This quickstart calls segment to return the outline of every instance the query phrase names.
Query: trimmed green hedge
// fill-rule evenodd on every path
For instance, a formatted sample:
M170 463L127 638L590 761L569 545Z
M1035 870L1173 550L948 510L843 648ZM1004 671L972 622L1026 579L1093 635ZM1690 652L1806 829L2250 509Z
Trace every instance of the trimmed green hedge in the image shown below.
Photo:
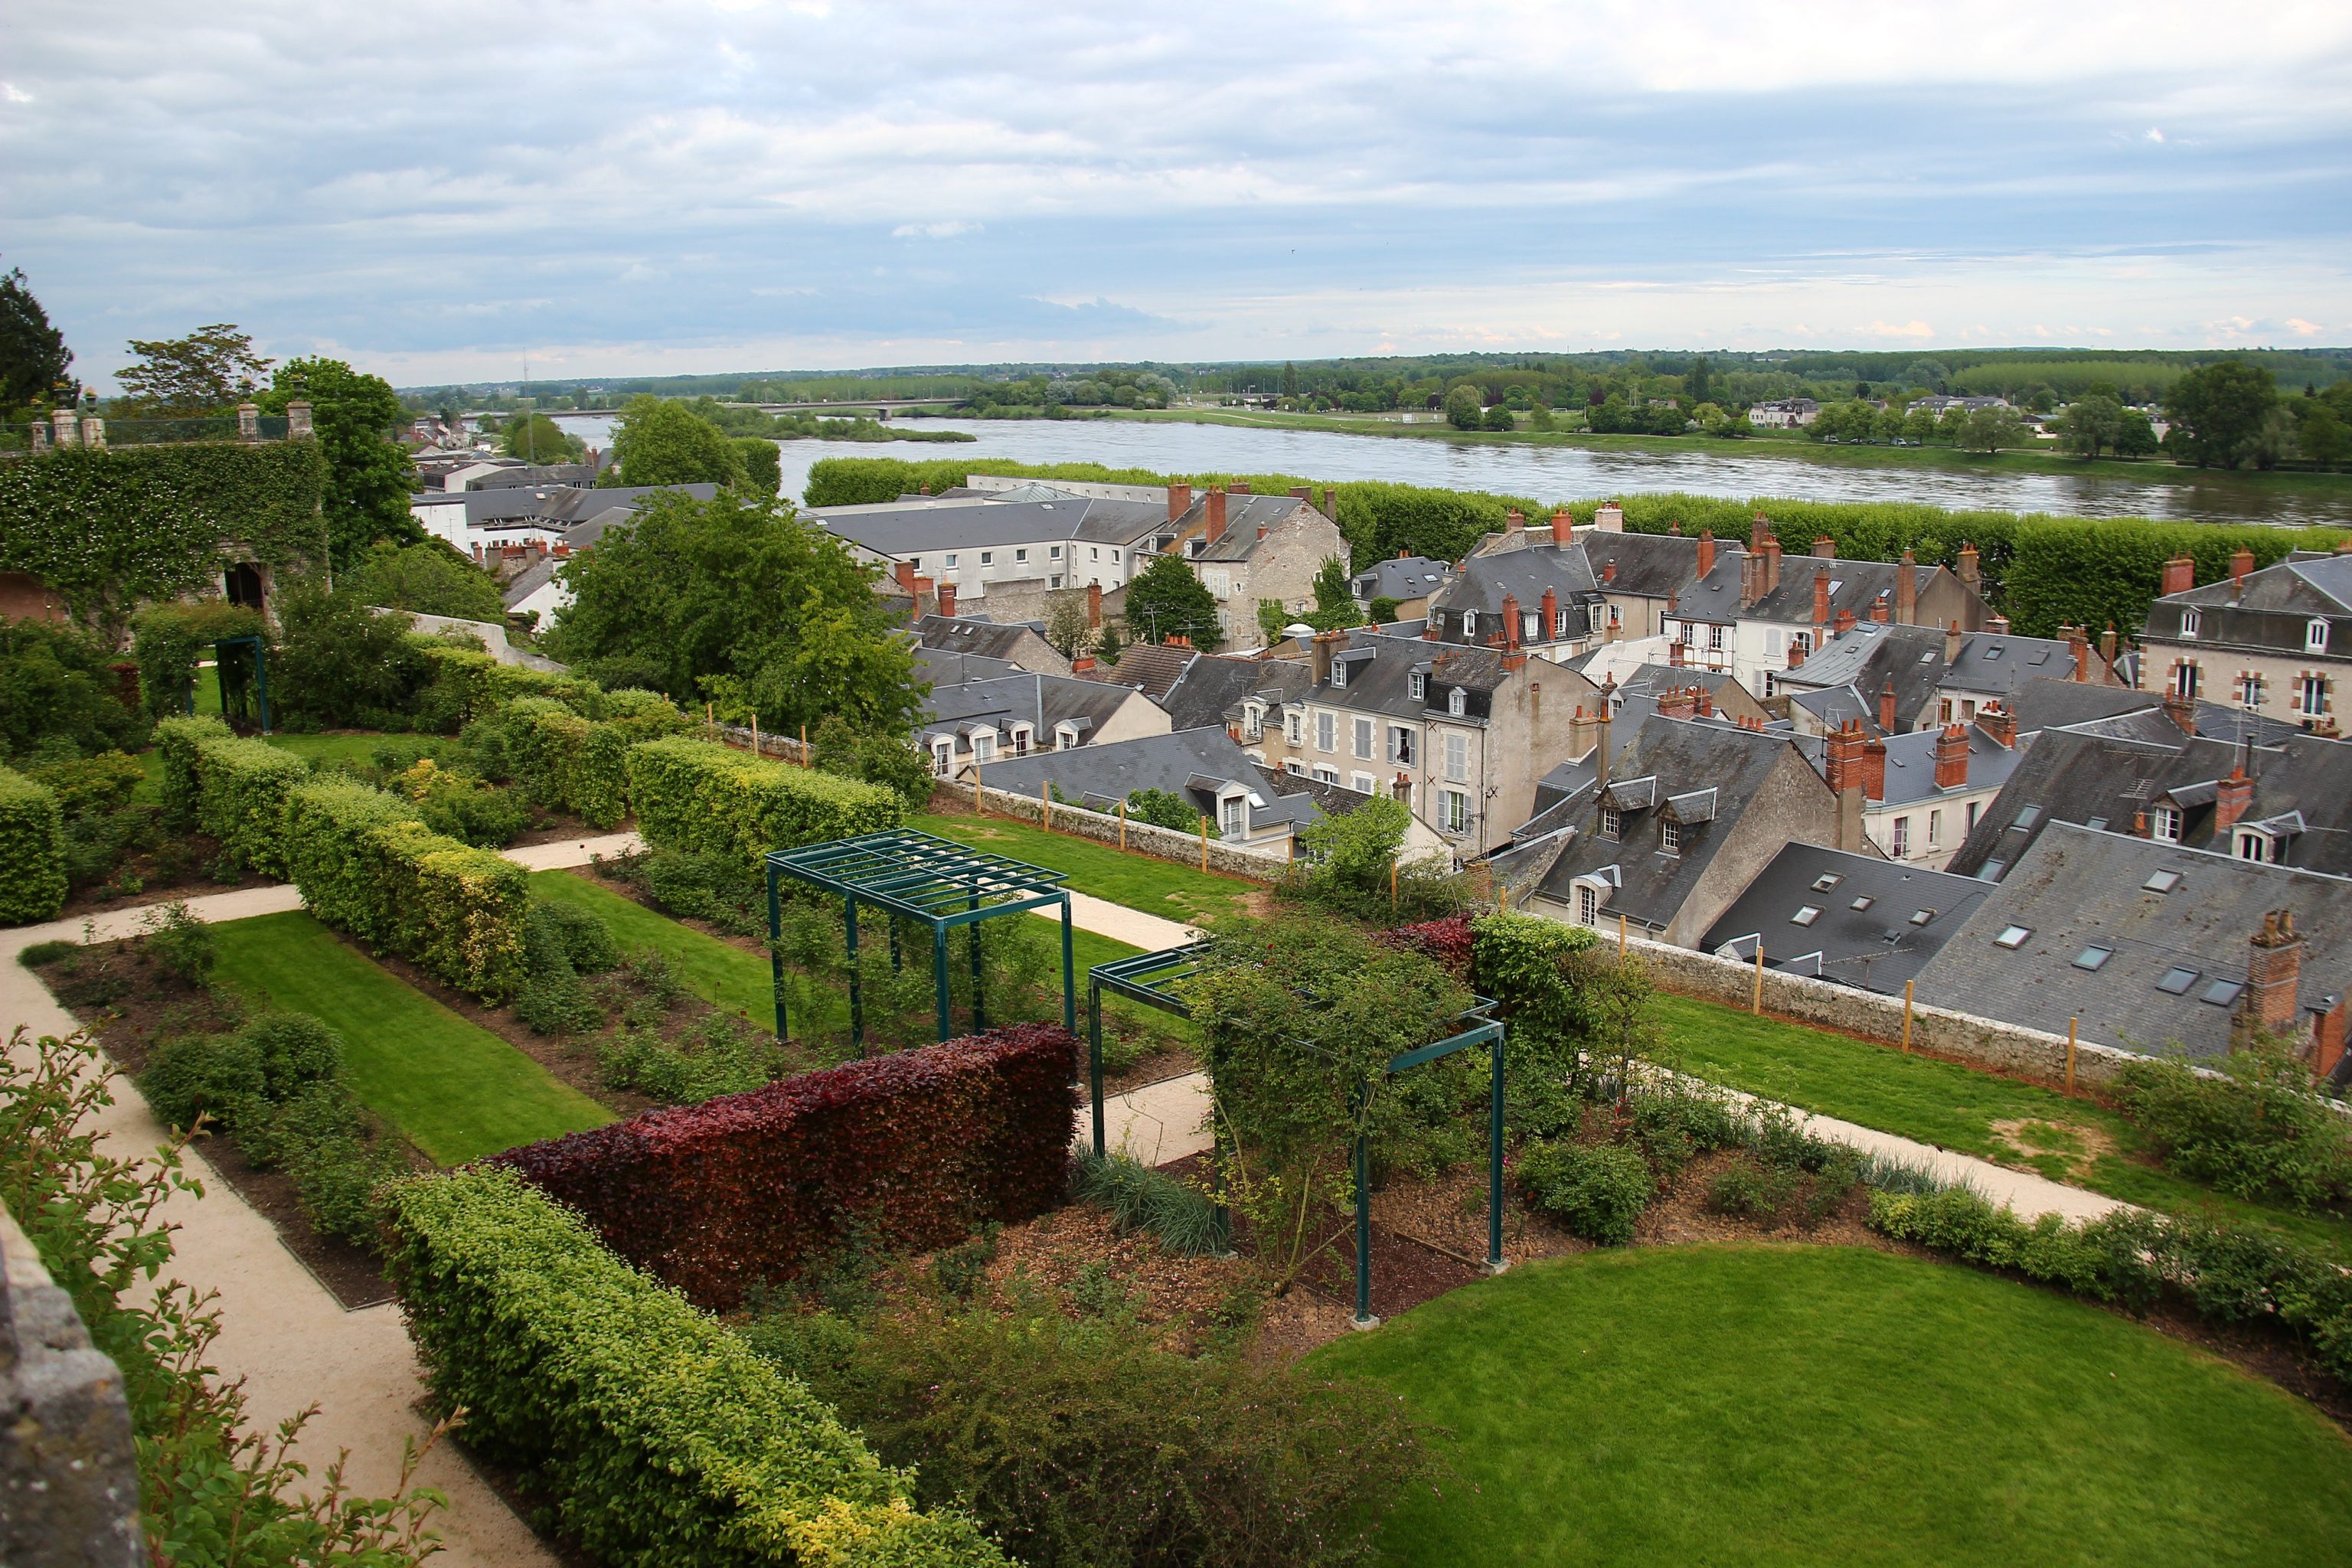
M688 721L666 697L640 689L599 693L598 718L591 720L562 701L542 697L524 697L510 701L499 713L516 783L541 805L574 812L593 826L611 829L626 817L629 811L627 753L633 743L679 732Z
M517 699L550 698L587 717L595 716L602 694L593 680L500 663L491 655L435 637L420 636L416 640L431 671L415 699L418 729L453 734L472 720L492 715Z
M582 795L583 770L592 721L562 702L546 697L524 697L509 703L500 712L499 721L505 731L509 762L516 784L531 798L546 807L572 809Z
M1002 1568L1007 1559L966 1518L914 1510L908 1477L883 1467L859 1436L797 1381L780 1374L719 1323L605 1250L580 1221L507 1171L478 1169L403 1182L390 1189L392 1247L386 1261L436 1397L445 1408L465 1407L467 1442L554 1498L563 1530L604 1563L630 1565L802 1565L805 1568Z
M753 865L768 851L895 828L903 824L904 807L895 792L863 782L753 756L716 742L678 736L636 744L628 752L629 788L644 837L656 847L725 856Z
M204 717L162 721L156 730L164 772L163 791L167 811L180 826L193 826L219 841L226 868L283 877L288 871L284 830L288 798L308 776L307 763L292 753L261 742L238 739L219 720Z
M289 863L306 902L320 920L382 949L406 957L440 980L487 1001L502 1001L515 994L525 978L523 931L529 905L527 872L502 856L431 833L398 798L362 785L322 780L294 790L284 818Z
M0 767L0 925L19 925L52 919L62 906L69 890L64 858L61 813L56 795L47 788L5 767Z

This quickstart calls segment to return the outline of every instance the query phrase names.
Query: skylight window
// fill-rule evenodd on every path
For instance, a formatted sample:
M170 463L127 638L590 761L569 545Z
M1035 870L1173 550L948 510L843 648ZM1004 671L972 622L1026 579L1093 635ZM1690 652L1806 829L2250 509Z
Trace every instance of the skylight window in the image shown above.
M1932 921L1937 911L1933 909L1920 909L1914 911L1908 922L1915 926L1923 926Z
M1853 900L1850 906L1851 910L1857 911L1865 910L1871 907L1875 900L1872 896L1863 895Z
M1832 889L1843 880L1842 875L1835 873L1823 873L1813 880L1811 885L1814 890L1824 891Z
M1801 907L1790 918L1790 923L1801 926L1810 926L1817 921L1822 911L1818 906L1806 905Z
M1999 882L2006 869L2006 862L1995 859L1988 859L1979 871L1979 879L1989 882Z
M1919 654L1917 662L1922 665L1934 663L1938 656L1933 649Z
M2021 948L2031 936L2031 929L2019 925L2012 924L2005 927L1995 940L1995 946L2012 951Z
M2143 890L2162 894L2168 894L2179 887L2182 880L2181 873L2168 869L2159 869L2149 876L2143 884Z
M2084 826L2088 829L2094 831L2103 831L2108 826L2108 819L2103 816L2090 817Z
M2199 979L2199 971L2182 966L2175 966L2168 969L2156 984L2157 989L2167 994L2176 995L2185 994Z
M1996 643L1990 646L1983 654L1984 659L1988 661L1999 660L2005 651L2005 645Z
M1843 579L1832 578L1830 583L1830 592L1833 595L1840 592L1843 586Z
M2031 829L2038 821L2041 814L2039 805L2028 805L2020 810L2011 825L2013 829Z
M2243 983L2221 979L2210 985L2200 996L2202 1002L2222 1007L2232 1006L2244 989Z
M2089 972L2097 972L2113 954L2113 949L2095 944L2086 947L2079 953L2074 963L2074 967Z

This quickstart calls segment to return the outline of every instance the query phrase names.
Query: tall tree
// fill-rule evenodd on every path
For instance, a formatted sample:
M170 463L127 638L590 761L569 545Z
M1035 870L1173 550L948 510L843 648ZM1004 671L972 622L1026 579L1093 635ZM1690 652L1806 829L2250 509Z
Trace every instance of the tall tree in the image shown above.
M51 397L62 395L60 387L74 356L28 286L21 268L13 268L0 278L0 413L38 408Z
M576 461L584 455L584 443L564 432L559 425L546 415L535 412L528 415L519 415L509 420L502 434L501 444L506 455L541 464Z
M694 701L724 682L770 729L780 731L839 714L859 733L905 731L915 716L919 690L911 644L896 634L881 598L873 591L874 570L857 563L844 542L796 515L789 504L729 489L705 503L677 490L656 496L631 524L608 531L594 548L571 557L563 576L574 597L544 641L555 657L578 665L618 665L659 676L658 685L675 698Z
M2267 417L2280 401L2273 374L2245 360L2231 358L2203 366L2179 378L2166 397L2166 407L2175 426L2168 439L2200 467L2235 468L2258 456L2264 443Z
M1144 640L1163 645L1173 636L1186 636L1195 647L1213 652L1222 642L1215 600L1180 555L1159 555L1129 584L1124 615L1129 628Z
M2112 449L2119 444L2122 433L2124 409L2119 398L2110 390L2100 386L2069 405L2061 417L2061 432L2069 449L2087 458L2095 458L2102 449Z
M130 413L152 416L202 416L223 412L251 397L274 362L254 353L251 336L229 323L213 323L180 340L130 341L129 347L139 362L117 373Z
M411 544L426 537L410 512L408 499L415 478L407 450L393 437L408 416L394 389L383 378L357 372L342 361L299 357L278 368L270 388L255 398L268 412L280 415L296 399L310 402L315 434L328 465L322 503L331 562L338 571L352 566L378 542Z
M614 446L619 484L631 486L736 482L743 477L742 459L723 430L677 402L640 394L630 401L614 430Z

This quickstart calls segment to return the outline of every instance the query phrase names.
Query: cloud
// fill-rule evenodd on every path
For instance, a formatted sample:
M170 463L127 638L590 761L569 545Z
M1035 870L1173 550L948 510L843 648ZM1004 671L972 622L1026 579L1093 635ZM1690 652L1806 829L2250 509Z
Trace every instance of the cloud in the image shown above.
M963 235L983 232L984 226L958 220L949 220L922 224L909 223L898 225L890 231L893 237L953 238Z
M2145 133L2145 140L2157 143L2162 143L2167 140L2160 128L2151 127Z
M29 104L35 101L34 98L11 82L0 81L0 100L14 104Z
M1934 330L1927 322L1916 319L1901 324L1893 324L1884 321L1874 321L1863 331L1868 335L1878 337L1928 339L1936 335Z
M2326 330L2321 324L2307 321L2300 317L2289 317L2284 324L2299 336L2307 337L2316 336Z

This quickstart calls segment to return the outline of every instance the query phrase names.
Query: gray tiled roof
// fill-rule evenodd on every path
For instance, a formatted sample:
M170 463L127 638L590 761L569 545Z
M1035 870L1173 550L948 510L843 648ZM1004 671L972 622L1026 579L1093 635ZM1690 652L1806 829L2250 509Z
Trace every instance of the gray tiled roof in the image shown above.
M1883 993L1899 993L1906 982L1914 979L1990 892L1990 885L1970 879L1813 845L1790 844L1768 863L1701 940L1701 950L1752 961L1760 937L1767 965Z
M971 681L992 679L1024 673L1021 666L1008 659L948 649L929 647L919 644L914 650L919 674L936 685L958 685Z
M1360 567L1350 578L1354 596L1364 604L1383 596L1403 601L1423 598L1439 590L1454 575L1449 563L1417 555L1380 560Z
M1082 673L1081 679L1139 690L1156 701L1167 696L1194 660L1202 657L1197 650L1139 642L1122 647L1117 665L1097 664L1093 670Z
M810 509L803 513L834 533L886 557L916 557L930 552L996 545L1011 546L1075 541L1123 544L1151 538L1166 529L1165 507L1133 501L1067 497L1019 500L1001 500L991 496L943 496L857 506Z
M1258 529L1273 527L1300 510L1316 511L1308 501L1286 495L1252 495L1228 497L1225 531L1216 542L1205 545L1192 559L1209 562L1234 562L1246 559L1259 545ZM1182 523L1189 524L1193 513L1188 513ZM1196 509L1206 503L1195 501Z
M1051 744L1056 724L1076 721L1085 734L1098 731L1131 696L1129 691L1067 677L1026 672L1014 675L933 686L916 730L919 741L937 733L957 732L973 724L987 723L1002 731L1017 720L1033 725L1041 745Z
M1935 756L1941 731L1932 727L1885 736L1886 760L1885 805L1899 805L1931 800L1943 794L1935 784ZM1973 790L2000 787L2010 777L2021 761L2021 752L2000 744L1977 725L1963 726L1969 749L1968 775L1963 789Z
M2352 975L2352 880L2059 823L2043 834L1918 977L1920 1000L2062 1035L2077 1015L2083 1039L2129 1049L2160 1052L2174 1046L2208 1059L2227 1051L2233 1006L2205 999L2213 986L2244 983L2251 942L2269 910L2290 909L2305 941L2299 1000L2305 1008L2332 1003ZM2151 891L2146 884L2160 871L2179 876L2168 892ZM2014 925L2027 933L2014 949L1995 945L2004 930ZM2094 970L2076 963L2094 946L2110 952Z
M975 654L995 659L1017 662L1016 654L1030 638L1042 634L1040 623L1024 622L997 623L980 616L945 616L930 614L915 622L914 630L923 647L942 650Z
M1851 611L1858 623L1870 622L1870 606L1883 598L1893 614L1900 563L1791 554L1783 555L1777 586L1747 607L1740 605L1742 553L1719 553L1713 571L1679 602L1678 613L1697 619L1727 623L1739 618L1806 626L1814 624L1814 582L1818 574L1830 578L1829 616L1834 621L1840 611ZM1941 567L1921 564L1913 566L1916 589L1923 594Z
M1226 712L1256 687L1262 666L1255 660L1200 654L1185 666L1173 685L1158 700L1169 712L1172 728L1181 731L1224 723Z
M1310 821L1321 814L1311 793L1299 788L1285 793L1220 727L1211 726L1017 758L1002 758L985 767L986 779L992 786L1034 796L1049 781L1066 801L1107 810L1137 789L1160 789L1189 799L1204 815L1214 815L1214 793L1195 786L1205 781L1230 781L1243 784L1257 797L1250 808L1253 826Z

